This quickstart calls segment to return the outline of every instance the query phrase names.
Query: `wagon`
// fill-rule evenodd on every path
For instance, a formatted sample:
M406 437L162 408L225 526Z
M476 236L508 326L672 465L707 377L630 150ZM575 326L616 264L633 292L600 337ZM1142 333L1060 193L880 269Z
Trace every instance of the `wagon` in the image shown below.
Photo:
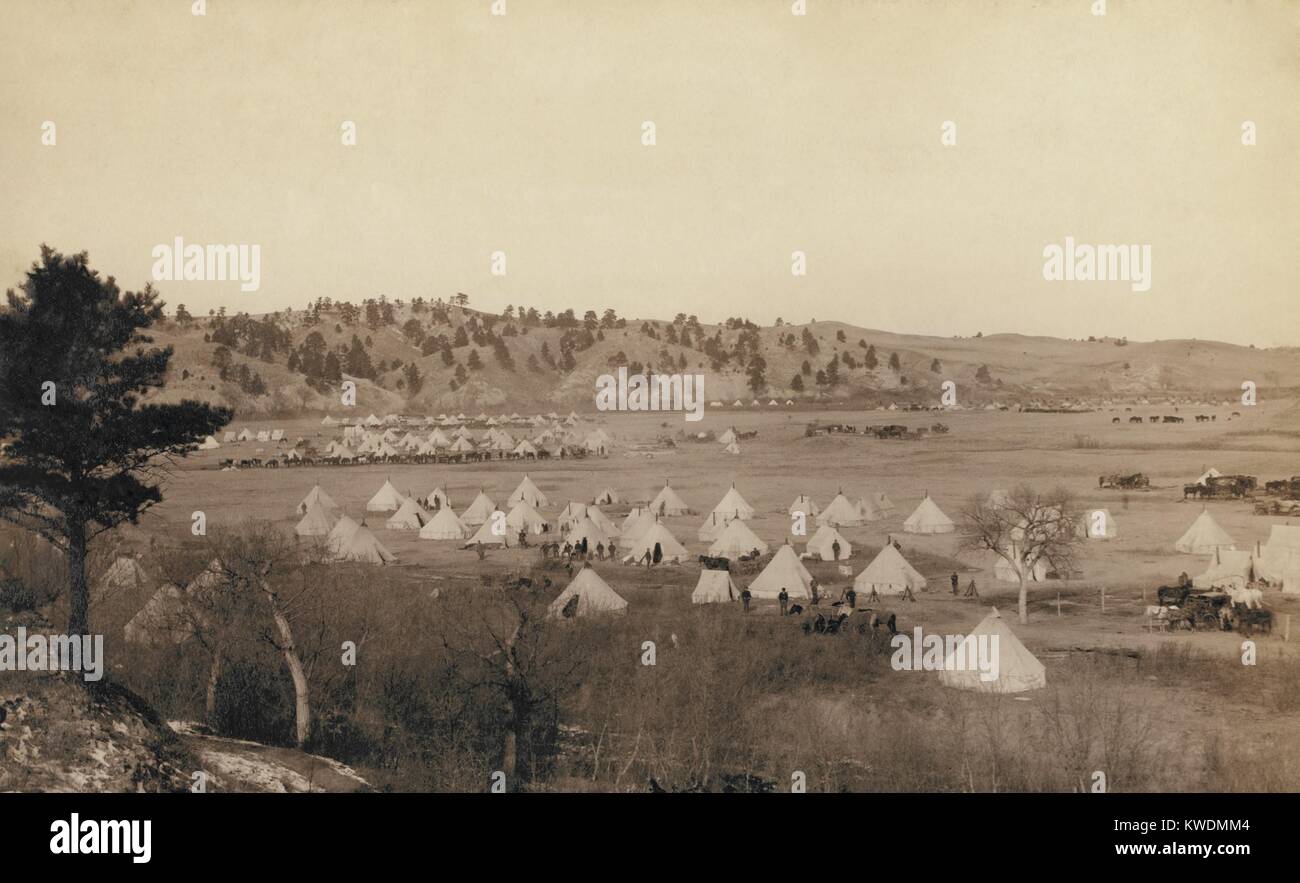
M1225 630L1231 627L1229 617L1232 611L1231 599L1227 593L1207 591L1203 592L1194 590L1187 597L1182 610L1185 627L1192 629L1214 629Z

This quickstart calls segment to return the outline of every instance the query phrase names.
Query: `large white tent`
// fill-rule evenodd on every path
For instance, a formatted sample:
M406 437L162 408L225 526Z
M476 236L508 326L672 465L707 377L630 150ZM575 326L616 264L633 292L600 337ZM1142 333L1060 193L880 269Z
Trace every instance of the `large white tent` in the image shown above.
M528 475L525 475L519 484L509 497L507 502L509 506L513 506L520 502L526 502L535 509L540 509L549 506L549 501Z
M409 497L404 499L398 510L386 521L386 527L391 530L420 530L430 519L429 513L421 507L414 497Z
M626 563L638 563L649 550L654 561L657 549L659 563L679 563L691 557L688 552L662 523L656 522L632 541L631 548L622 559Z
M927 495L905 521L903 527L905 532L919 534L932 534L949 533L955 530L955 523L946 516L933 500Z
M400 508L404 499L388 479L383 485L367 503L366 510L373 512L394 512Z
M880 595L902 595L907 588L916 591L923 589L927 583L926 578L910 565L898 550L891 545L885 545L872 561L854 580L854 590L860 594L869 594L873 589Z
M302 518L295 527L295 533L299 536L328 536L333 528L333 515L318 498L310 504Z
M479 544L487 546L497 545L507 547L513 547L518 545L517 531L512 531L505 522L506 514L498 511L491 512L466 543L465 549Z
M733 484L712 511L716 514L730 518L743 519L753 518L754 510L737 490Z
M486 522L496 507L494 502L481 490L474 500L460 517L463 524L470 527L476 527Z
M396 556L383 546L366 525L357 525L344 540L332 545L335 557L340 560L359 561L368 563L383 564L396 560Z
M692 593L691 599L693 604L733 602L739 598L740 592L729 572L721 570L702 569L697 584Z
M817 516L820 511L818 507L812 499L805 494L801 494L792 502L788 510L789 515L798 512L802 512L809 518Z
M617 594L591 566L584 566L555 600L549 606L548 615L554 617L562 616L571 599L576 596L578 600L572 611L574 616L588 616L604 614L621 614L626 612L627 601Z
M649 509L656 514L662 516L676 516L689 514L689 507L667 483L665 485L651 503Z
M428 522L421 529L419 535L420 539L448 540L463 539L466 534L465 526L450 508L442 508L437 511Z
M753 598L776 599L783 588L787 591L789 598L811 598L810 588L812 576L789 544L783 544L760 574L747 586Z
M954 688L993 693L1016 693L1042 688L1046 686L1045 667L1022 643L994 608L962 642L945 655L944 668L939 674L941 683ZM979 670L979 641L986 641L986 656L991 660L996 660L996 677L990 678Z
M1217 549L1235 550L1235 541L1214 519L1204 507L1202 511L1189 528L1175 544L1175 549L1180 552L1195 554L1211 554Z
M332 512L337 512L339 508L333 499L318 484L313 486L304 499L299 503L296 511L300 515L304 515L313 502L319 502L323 507Z
M808 541L806 547L806 553L824 561L845 560L851 557L853 545L833 527L829 525L822 525ZM838 557L835 547L838 542Z
M737 558L755 551L761 555L767 553L769 546L753 532L743 520L736 518L726 525L709 549L709 555L731 558Z
M835 527L850 527L861 526L867 522L860 505L851 501L841 492L816 516L817 524Z

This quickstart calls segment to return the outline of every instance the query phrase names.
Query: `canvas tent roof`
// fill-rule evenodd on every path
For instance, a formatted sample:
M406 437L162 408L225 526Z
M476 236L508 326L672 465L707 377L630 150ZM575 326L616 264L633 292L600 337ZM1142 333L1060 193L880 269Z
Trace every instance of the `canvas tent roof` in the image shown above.
M333 528L333 520L332 513L317 499L312 502L295 528L295 533L299 536L328 536Z
M429 520L430 516L419 504L413 496L404 499L400 507L386 522L386 527L391 530L420 530Z
M766 554L769 548L767 544L754 533L742 519L736 518L726 525L708 550L710 555L731 558L737 558L757 550L759 554Z
M461 516L462 523L470 527L475 527L484 523L496 509L495 503L481 490L479 493Z
M500 519L497 518L497 511L493 511L483 522L465 544L466 548L479 544L486 545L499 545L512 548L518 544L517 531L512 531L505 522L505 513L500 513ZM504 531L498 533L497 523L504 525Z
M653 554L656 543L660 549L660 562L679 563L690 557L688 552L662 523L656 522L632 541L631 550L621 559L626 563L637 563L649 551Z
M379 564L385 564L396 560L396 556L386 549L365 525L358 525L345 539L333 545L335 557L340 560L356 561Z
M193 624L187 614L184 596L180 588L173 584L169 583L162 586L126 624L123 631L126 642L153 645L160 645L166 642L181 643L194 634Z
M808 541L806 547L806 552L819 558L824 561L843 560L850 558L852 553L852 544L833 527L829 525L822 525ZM839 554L837 559L834 547L838 541L839 547Z
M148 584L148 577L136 558L120 554L95 584L96 595L100 595L107 592L140 587Z
M532 480L526 475L506 502L512 506L516 503L522 501L535 508L547 508L551 503Z
M905 521L903 526L905 531L910 533L927 534L949 533L955 531L955 526L951 519L946 516L933 500L927 495Z
M860 507L852 502L841 492L816 516L818 524L836 526L861 526L866 520Z
M588 616L604 614L624 614L627 607L627 601L617 594L591 566L584 566L548 608L548 615L554 617L562 616L565 609L573 597L577 596L578 602L574 611L575 616Z
M1240 589L1245 587L1253 579L1255 566L1255 557L1252 551L1239 551L1216 549L1211 556L1207 570L1193 578L1193 586L1199 588L1219 588L1230 586Z
M811 574L798 558L793 548L788 543L780 546L776 553L764 569L747 587L754 598L775 599L779 596L781 589L785 588L790 598L810 598Z
M543 533L548 526L545 517L526 501L520 501L513 506L506 519L508 525L515 531L525 530L535 533Z
M730 454L737 455L741 453L741 450L737 442L733 441L724 447L724 452Z
M919 590L925 587L927 581L902 555L893 545L885 545L871 562L855 579L854 590L860 594L867 594L874 588L879 595L902 595L905 589Z
M730 516L741 519L749 519L754 517L754 510L737 490L733 484L712 511L717 514Z
M565 542L578 546L585 538L589 550L594 551L597 545L609 546L610 536L593 520L585 515L579 519L565 536Z
M719 537L728 524L735 519L726 515L721 515L716 512L711 512L697 531L697 538L702 542L711 542Z
M735 601L739 598L740 591L736 585L729 572L721 570L703 569L691 596L692 603L696 604L709 603L723 603Z
M1274 524L1271 528L1268 541L1258 547L1256 566L1256 575L1272 584L1282 584L1285 592L1287 574L1291 574L1293 583L1300 574L1300 526Z
M460 520L449 507L444 507L436 512L428 522L421 529L419 535L420 539L448 540L465 538L466 529Z
M792 514L796 512L803 512L806 516L813 517L818 515L820 510L812 499L805 494L801 494L792 502L788 510L788 514Z
M617 492L610 487L606 487L602 492L595 497L593 504L598 505L612 505L620 502L620 498Z
M1175 544L1175 549L1180 552L1196 554L1211 554L1216 548L1235 549L1235 541L1213 518L1206 508L1200 514L1184 534Z
M665 484L650 504L649 509L659 515L669 516L684 515L689 513L689 508L686 504L669 485Z
M870 495L871 500L878 510L882 512L889 512L895 509L895 505L885 492L877 492Z
M982 692L1015 693L1046 687L1045 667L1023 644L994 608L967 636L968 640L945 656L944 670L939 673L941 682L946 686ZM987 646L990 658L996 659L996 679L985 680L975 663L979 654L975 650L982 635L989 639ZM990 639L997 637L996 646Z
M398 510L402 504L404 498L387 479L381 488L371 497L366 506L367 511L378 512L390 512Z

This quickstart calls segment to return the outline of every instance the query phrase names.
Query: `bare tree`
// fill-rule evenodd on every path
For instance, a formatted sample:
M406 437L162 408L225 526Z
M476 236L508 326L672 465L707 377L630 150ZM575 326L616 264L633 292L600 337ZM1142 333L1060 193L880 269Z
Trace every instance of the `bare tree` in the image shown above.
M544 712L556 710L559 698L577 684L577 676L589 659L580 636L581 624L566 620L563 624L547 617L548 596L537 590L510 590L497 586L482 586L444 599L452 609L443 620L442 642L456 665L456 673L469 689L487 689L499 696L505 715L502 768L508 782L513 783L524 754L520 744Z
M975 498L960 513L963 551L979 554L991 552L1006 562L1019 583L1019 619L1022 624L1027 622L1027 602L1028 584L1038 568L1067 575L1073 572L1078 535L1076 529L1077 516L1071 494L1062 487L1044 494L1027 485L1021 485L1011 492L996 499Z

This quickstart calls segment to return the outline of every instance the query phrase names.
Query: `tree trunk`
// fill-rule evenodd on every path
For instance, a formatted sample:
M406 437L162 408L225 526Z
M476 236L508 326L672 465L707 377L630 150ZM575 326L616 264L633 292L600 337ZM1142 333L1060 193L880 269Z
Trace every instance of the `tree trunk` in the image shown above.
M216 725L216 695L217 687L221 674L223 659L222 649L219 644L214 650L206 689L205 708L205 720L207 724L215 729Z
M87 555L86 523L79 521L70 521L67 526L68 545L66 557L69 574L69 610L68 633L72 635L89 635L89 590L86 571Z
M1018 574L1019 582L1019 620L1022 625L1027 624L1027 594L1028 590L1027 579L1023 571L1023 563Z
M295 741L298 748L303 748L307 740L310 730L311 717L308 679L296 649L290 624L278 605L274 594L263 579L262 589L269 601L273 617L280 635L283 653L293 681L295 693Z

